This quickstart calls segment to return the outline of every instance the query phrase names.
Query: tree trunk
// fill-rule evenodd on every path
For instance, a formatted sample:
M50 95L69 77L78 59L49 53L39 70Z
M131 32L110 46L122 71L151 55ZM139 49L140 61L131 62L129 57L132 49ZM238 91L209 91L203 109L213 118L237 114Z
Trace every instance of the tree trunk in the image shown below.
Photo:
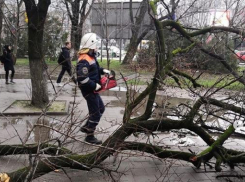
M91 0L93 1L89 3L89 8L87 8L88 0L76 0L72 1L68 0L63 1L65 2L66 9L71 21L72 26L71 29L71 43L74 49L75 55L74 54L74 59L76 59L76 54L79 50L80 49L81 37L82 39L83 26L86 19L91 10L94 0Z
M82 36L82 30L81 32L80 27L78 27L76 32L75 33L74 47L74 51L77 52L79 51L80 47L81 40Z
M130 41L130 42L127 53L126 54L122 63L123 64L127 64L131 63L135 54L137 50L138 45L136 41Z
M78 22L74 23L73 22L71 29L71 43L74 49L74 59L76 59L76 54L79 50L80 48L80 44L82 35L82 31L79 31Z
M28 28L28 40L29 62L31 79L32 87L32 95L31 104L38 107L44 107L48 104L49 100L48 94L47 83L47 73L46 71L47 67L43 58L42 46L43 38L43 25L42 29L34 29L31 27Z
M130 1L131 6L130 7L130 11L131 23L133 24L131 28L132 36L130 40L130 44L129 45L128 50L125 57L124 57L122 65L123 64L127 64L131 63L136 52L138 46L141 41L145 37L149 30L149 28L145 29L142 33L140 33L140 29L144 19L146 13L148 9L147 8L148 1L147 0L143 0L141 3L139 11L139 14L135 17L133 17L132 5L132 1ZM135 18L135 22L134 19Z
M46 71L47 67L44 60L44 57L42 49L43 37L44 25L49 5L51 4L50 0L45 0L39 1L38 5L35 4L35 1L29 0L24 0L27 12L28 20L28 44L29 62L31 79L32 87L32 91L31 104L35 106L40 108L45 107L48 103L49 101L47 85L47 73Z
M32 97L31 104L38 107L42 108L46 106L48 104L49 100L48 94L47 79L47 74L45 66L41 58L39 59L31 59L29 60L30 70L31 79L32 87Z
M0 0L0 10L1 8L0 17L0 36L1 34L2 33L2 29L3 17L3 8L4 0ZM1 36L0 37L0 46L2 41L2 36Z
M76 38L75 34L76 34L78 24L77 26L77 24L72 22L71 29L71 43L74 48L75 51L75 42Z

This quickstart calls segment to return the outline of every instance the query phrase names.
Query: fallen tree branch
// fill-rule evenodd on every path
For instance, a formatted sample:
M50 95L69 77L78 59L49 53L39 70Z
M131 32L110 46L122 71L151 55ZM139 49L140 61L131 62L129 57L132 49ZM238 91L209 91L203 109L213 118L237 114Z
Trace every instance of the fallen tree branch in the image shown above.
M73 152L65 148L59 148L58 146L49 144L47 144L43 143L39 145L37 144L29 144L22 146L24 145L0 145L0 156L12 155L23 154L35 154L39 151L37 150L42 150L44 154L55 155L57 155L57 151L59 155L67 154L71 154Z

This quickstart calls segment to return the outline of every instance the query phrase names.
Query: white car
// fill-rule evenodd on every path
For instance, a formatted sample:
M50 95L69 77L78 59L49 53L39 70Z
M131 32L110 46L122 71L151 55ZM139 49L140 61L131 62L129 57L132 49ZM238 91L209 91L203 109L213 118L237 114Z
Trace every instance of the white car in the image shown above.
M118 47L114 46L108 46L109 56L112 57L120 57L120 49ZM99 47L97 51L99 54L100 55L102 51L102 53L102 57L106 57L107 55L107 53L106 46L102 46L102 50L101 51L101 47ZM122 56L124 53L124 51L121 51Z

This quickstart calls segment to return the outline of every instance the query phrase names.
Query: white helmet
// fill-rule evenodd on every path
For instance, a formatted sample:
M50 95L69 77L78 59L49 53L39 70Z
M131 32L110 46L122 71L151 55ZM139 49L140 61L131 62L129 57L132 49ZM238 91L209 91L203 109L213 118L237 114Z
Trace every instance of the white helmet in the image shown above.
M92 49L96 49L97 47L96 43L97 44L96 34L94 33L88 33L86 34L82 37L80 49L87 48Z

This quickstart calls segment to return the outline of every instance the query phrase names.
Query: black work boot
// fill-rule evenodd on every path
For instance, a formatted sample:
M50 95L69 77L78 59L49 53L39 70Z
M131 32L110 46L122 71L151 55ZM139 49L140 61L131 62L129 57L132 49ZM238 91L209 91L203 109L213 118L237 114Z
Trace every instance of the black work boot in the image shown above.
M85 141L92 144L97 144L98 145L102 144L102 141L97 139L98 138L95 138L93 134L90 134L86 136Z
M12 78L10 82L11 84L15 84L15 83Z
M8 80L6 80L5 84L9 84Z

